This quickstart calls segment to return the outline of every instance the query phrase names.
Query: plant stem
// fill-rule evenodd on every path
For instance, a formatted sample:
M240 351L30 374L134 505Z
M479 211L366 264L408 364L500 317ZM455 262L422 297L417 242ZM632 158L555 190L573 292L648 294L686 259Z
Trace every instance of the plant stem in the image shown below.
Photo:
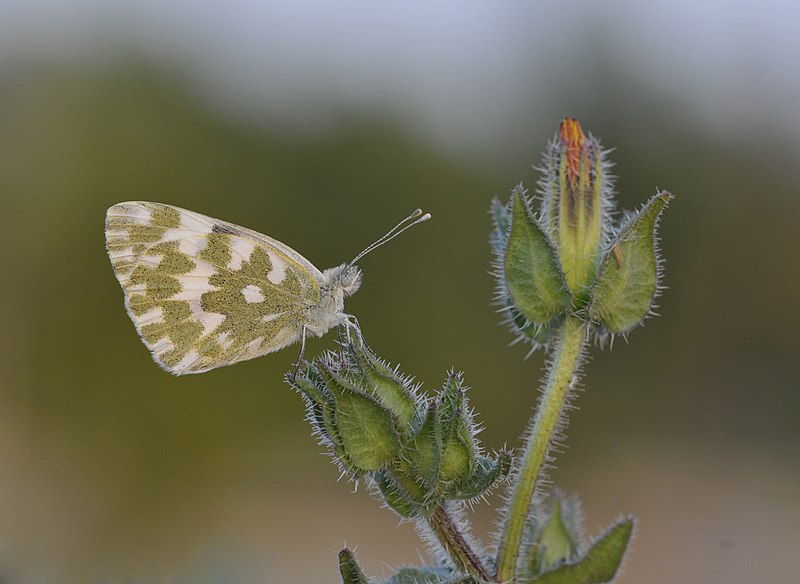
M494 577L490 574L457 526L453 519L444 505L439 505L428 520L429 525L449 556L462 571L477 577L487 582L495 582Z
M498 551L497 570L497 581L510 583L514 579L525 525L544 463L554 436L560 425L561 413L576 379L585 343L585 331L583 323L571 315L565 321L560 331L553 358L548 368L546 385L529 431L522 464L516 476L516 483L507 514Z

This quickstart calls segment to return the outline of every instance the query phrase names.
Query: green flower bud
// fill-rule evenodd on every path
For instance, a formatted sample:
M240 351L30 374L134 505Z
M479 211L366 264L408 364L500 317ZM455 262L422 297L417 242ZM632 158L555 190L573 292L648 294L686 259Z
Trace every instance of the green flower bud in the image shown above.
M547 160L548 176L545 180L547 187L543 209L546 225L555 236L562 271L565 275L567 286L574 295L582 296L593 281L597 258L606 229L610 192L605 154L598 140L592 136L586 138L576 118L565 118L561 123L558 136L551 146Z
M659 290L660 268L655 232L659 216L671 195L662 192L615 230L611 220L613 186L606 154L596 137L585 135L577 120L565 117L543 157L538 194L540 201L538 213L533 212L523 186L514 187L507 206L494 201L492 212L495 226L491 242L495 253L496 301L506 316L506 322L517 339L530 342L534 349L548 344L567 316L574 315L581 319L601 338L610 333L627 333L649 314Z
M414 411L415 395L409 383L393 372L378 368L384 365L364 346L357 348L352 344L346 342L338 353L328 353L305 366L295 377L289 379L290 383L305 396L309 418L323 443L330 446L343 469L358 477L383 467L399 456L402 444L401 436L410 432L409 407Z
M551 569L576 557L578 545L578 535L575 520L577 502L574 498L563 503L560 493L555 493L551 498L551 508L549 516L537 533L535 547L532 554L533 573L537 574Z
M566 563L543 574L534 580L538 584L602 584L614 581L619 569L633 533L634 527L634 519L628 518L615 524L596 540L588 550L577 559Z
M400 440L396 420L391 411L380 404L377 400L343 378L326 365L320 364L318 370L335 403L333 407L335 431L349 463L356 472L371 471L379 469L392 459L397 456L400 450Z
M549 514L541 520L531 520L530 547L525 551L528 573L526 581L550 584L600 584L612 581L620 565L633 531L634 521L630 517L618 522L590 545L583 541L579 524L580 511L577 498L566 498L558 491L551 496Z
M351 550L345 548L339 552L339 560L340 572L343 584L368 584L368 579L357 562L354 555Z
M405 518L429 516L444 499L473 499L481 496L509 473L510 455L504 451L494 458L483 455L476 437L477 431L468 407L461 374L450 373L439 395L430 401L422 398L408 379L379 359L363 342L359 332L355 341L345 340L338 351L328 353L301 368L297 375L286 378L306 399L308 417L321 441L330 448L342 468L354 478L372 477L387 505Z

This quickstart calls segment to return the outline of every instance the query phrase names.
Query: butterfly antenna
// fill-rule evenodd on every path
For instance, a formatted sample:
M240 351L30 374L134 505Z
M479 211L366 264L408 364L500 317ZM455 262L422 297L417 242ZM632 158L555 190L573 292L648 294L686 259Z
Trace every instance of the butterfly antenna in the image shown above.
M352 259L350 265L354 264L368 253L386 243L404 231L419 223L429 220L431 217L430 213L423 213L421 209L417 209L401 221L380 238L371 244Z

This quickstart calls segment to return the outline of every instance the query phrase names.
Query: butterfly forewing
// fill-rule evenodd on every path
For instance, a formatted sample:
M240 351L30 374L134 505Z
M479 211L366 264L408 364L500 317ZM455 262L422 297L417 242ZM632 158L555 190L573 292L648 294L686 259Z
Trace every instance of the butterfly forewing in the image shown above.
M322 274L306 259L286 245L254 231L173 206L149 202L127 202L115 205L108 210L106 221L107 248L116 275L124 291L126 306L138 332L158 363L174 374L198 373L275 351L300 339L305 311L319 303Z

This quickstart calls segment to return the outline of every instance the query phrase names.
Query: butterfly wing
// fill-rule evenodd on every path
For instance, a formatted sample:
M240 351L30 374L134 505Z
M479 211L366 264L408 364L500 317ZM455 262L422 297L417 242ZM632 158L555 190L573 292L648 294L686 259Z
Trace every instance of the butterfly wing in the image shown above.
M197 373L270 353L300 339L306 311L319 303L322 273L305 258L284 244L254 231L170 205L150 202L123 202L109 208L106 219L107 248L115 274L124 291L126 308L142 339L157 363L173 374Z

